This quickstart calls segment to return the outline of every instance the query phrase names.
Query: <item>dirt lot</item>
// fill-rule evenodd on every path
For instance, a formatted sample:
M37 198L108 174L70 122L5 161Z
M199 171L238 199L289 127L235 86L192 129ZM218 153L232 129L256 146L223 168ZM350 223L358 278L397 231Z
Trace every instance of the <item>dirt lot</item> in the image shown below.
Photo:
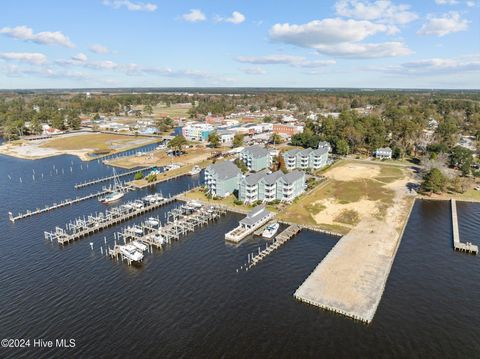
M114 153L120 151L145 145L153 142L157 139L142 137L137 137L113 134L93 133L84 132L86 133L74 133L55 136L54 138L31 141L17 141L0 146L0 152L11 156L29 159L36 159L65 154L70 154L79 156L82 160L89 160L88 154L99 151L103 151L109 153Z
M316 226L341 233L347 233L356 225L365 219L372 218L381 220L385 218L388 209L393 204L396 192L404 190L408 176L406 169L378 164L370 164L347 162L337 164L323 174L328 179L307 195L302 197L281 215L282 219L293 222Z

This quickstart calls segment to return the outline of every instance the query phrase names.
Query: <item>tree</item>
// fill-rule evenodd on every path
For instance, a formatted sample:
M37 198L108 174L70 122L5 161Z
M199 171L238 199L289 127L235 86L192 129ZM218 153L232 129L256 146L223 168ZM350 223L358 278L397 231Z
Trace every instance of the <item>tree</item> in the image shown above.
M238 159L235 160L235 164L242 172L243 173L247 173L249 171L248 168L242 160Z
M169 142L167 146L169 146L168 147L180 152L182 151L182 147L188 143L184 136L183 135L179 135L177 136L176 136L171 140Z
M42 127L39 120L37 116L34 116L31 122L31 126L30 127L31 133L36 134L40 134L42 131Z
M144 174L141 172L137 172L134 176L134 180L140 180L144 178Z
M233 143L233 147L239 147L243 145L244 141L244 135L242 134L235 134L234 136Z
M438 168L433 168L423 176L423 182L421 187L423 191L431 193L439 193L443 192L445 188L447 183L447 179Z
M283 140L281 136L277 133L272 133L270 140L270 143L277 144L279 144L283 142Z
M70 111L67 116L67 123L69 128L77 130L80 128L81 122L80 118L77 112L75 111Z
M220 145L220 137L217 132L210 132L208 136L208 140L210 144L210 146L214 148L218 148Z
M60 112L56 111L57 112L52 113L51 120L51 125L52 127L60 130L64 130L65 128L64 118L62 114Z
M342 155L346 155L348 154L350 149L348 144L346 140L342 139L340 139L336 142L335 146L335 150L337 154Z
M148 104L144 106L144 112L145 112L150 115L154 114L153 113L153 109L151 105L149 104Z
M452 150L449 160L450 160L450 165L459 168L464 176L466 176L470 174L473 161L472 151L468 149L461 146L455 146Z

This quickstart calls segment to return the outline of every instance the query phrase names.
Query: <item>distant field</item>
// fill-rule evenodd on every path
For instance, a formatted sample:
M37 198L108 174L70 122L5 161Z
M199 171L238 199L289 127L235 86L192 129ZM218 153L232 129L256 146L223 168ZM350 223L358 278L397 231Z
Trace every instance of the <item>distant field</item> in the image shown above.
M169 107L163 104L159 104L153 107L153 115L156 117L164 116L171 117L187 117L189 116L188 112L191 106L189 107L181 106L174 104L173 104Z
M60 137L49 140L41 145L41 147L48 148L53 148L59 150L82 150L105 151L110 151L121 150L129 147L138 146L152 142L147 138L139 138L114 134L104 134L96 133L94 134L85 134L70 136Z

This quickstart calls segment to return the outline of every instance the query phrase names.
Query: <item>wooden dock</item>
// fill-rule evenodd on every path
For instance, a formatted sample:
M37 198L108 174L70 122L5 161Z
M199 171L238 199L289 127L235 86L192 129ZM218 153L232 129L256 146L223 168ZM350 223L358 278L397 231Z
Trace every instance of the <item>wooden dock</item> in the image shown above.
M247 270L254 266L258 264L269 255L280 247L292 238L301 231L301 226L294 224L291 225L274 238L272 243L270 244L267 243L264 250L259 249L257 254L253 253L248 255L248 260L245 270Z
M456 203L456 199L451 199L451 214L452 218L453 236L453 246L454 250L476 255L478 254L478 246L473 244L469 242L463 243L460 240L459 230L458 223L458 219Z
M94 198L99 197L108 193L111 192L111 189L104 189L98 192L87 195L82 197L78 197L74 199L68 199L64 200L59 203L55 203L42 209L31 210L27 210L26 212L15 215L14 216L12 212L8 212L10 221L12 222L29 217L47 212L60 208L67 206L90 199Z
M101 231L107 228L154 210L172 202L176 201L176 196L173 196L143 207L130 210L121 210L126 207L124 205L112 208L104 213L94 216L88 216L88 219L82 221L79 219L74 223L79 223L78 225L74 224L67 225L65 229L57 226L54 232L44 232L44 237L51 241L56 240L60 245L64 245L74 241Z
M147 167L129 171L115 175L113 175L105 177L92 180L74 185L74 188L77 189L83 188L92 185L112 180L116 177L118 178L134 174L138 172L142 172L150 170L156 167L157 166L149 166L151 167Z

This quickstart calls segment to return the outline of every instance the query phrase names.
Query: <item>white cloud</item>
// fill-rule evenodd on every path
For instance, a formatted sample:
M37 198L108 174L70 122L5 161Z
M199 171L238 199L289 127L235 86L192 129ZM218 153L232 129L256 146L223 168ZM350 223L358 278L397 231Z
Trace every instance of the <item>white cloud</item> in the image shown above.
M183 20L187 21L188 22L199 22L204 21L207 19L205 14L199 9L191 9L189 12L182 15Z
M396 41L395 42L373 43L359 43L370 36L383 33L389 35L395 34L398 30L395 26L377 23L365 20L360 21L351 19L346 20L338 18L328 18L321 20L315 20L308 23L299 25L281 24L275 24L270 31L270 36L272 40L278 41L297 46L316 49L320 53L324 54L342 56L354 58L367 58L401 56L413 53L404 43Z
M103 5L109 6L115 9L120 9L118 8L124 7L128 9L130 11L143 11L152 12L156 10L157 9L157 5L152 3L134 2L135 1L123 0L104 0L102 1Z
M418 15L410 10L410 5L404 4L395 5L389 0L366 1L354 0L339 0L335 6L337 15L363 20L377 21L385 23L396 24L405 24L413 21L417 19Z
M246 17L241 13L237 11L233 11L230 17L225 18L217 16L215 19L216 22L225 22L235 24L239 24L243 23L246 19Z
M322 54L354 58L361 58L365 59L369 58L390 57L406 56L414 53L403 42L385 42L383 43L348 43L332 44L320 45L317 47L317 51Z
M246 74L251 75L262 75L266 74L266 70L260 67L252 67L248 68L245 68L239 69Z
M270 31L270 37L274 40L283 42L298 46L315 48L319 45L343 42L354 42L363 40L368 37L380 33L384 33L391 34L396 32L395 28L382 24L375 23L368 21L346 20L338 18L328 18L321 20L315 20L305 24L298 25L285 23L286 24L275 24Z
M420 29L416 34L423 35L433 35L442 37L448 34L462 31L466 31L468 27L469 21L462 19L459 13L455 11L452 11L437 17L430 15L426 23L422 25Z
M453 5L458 4L458 1L456 0L435 0L435 3L439 5Z
M467 56L452 58L437 58L425 59L403 63L399 65L395 65L383 67L371 67L370 70L379 71L401 75L423 75L428 76L445 74L458 73L475 72L480 74L480 55L469 55Z
M2 59L12 61L24 62L32 64L39 65L46 63L47 59L47 58L44 54L40 53L20 52L2 52L4 53L0 53L0 59Z
M106 47L100 44L94 44L89 47L89 49L90 51L97 54L105 54L109 53L109 49Z
M466 1L466 5L469 7L474 7L476 6L476 2L473 0L468 0L470 1Z
M336 62L333 60L308 60L303 57L299 56L279 54L272 54L274 55L256 56L240 56L236 58L237 62L246 63L261 65L271 65L284 64L296 67L321 67L335 64Z
M88 59L88 58L85 54L81 53L77 53L79 54L72 56L72 59L75 61L82 62L82 63L87 61Z
M67 71L54 69L47 67L26 68L17 66L15 65L11 65L6 68L5 74L10 77L14 77L35 76L48 78L53 79L64 79L66 78L78 80L93 80L93 78L88 74L76 71Z
M33 29L26 26L18 26L13 28L7 27L0 29L0 33L5 35L19 40L30 41L40 44L50 45L54 44L70 48L76 47L70 40L70 39L61 32L57 31L53 32L41 32L34 34Z
M89 62L85 63L85 66L88 67L95 69L106 70L112 70L118 68L119 66L118 64L112 61L108 60L103 60L105 61L97 61Z

